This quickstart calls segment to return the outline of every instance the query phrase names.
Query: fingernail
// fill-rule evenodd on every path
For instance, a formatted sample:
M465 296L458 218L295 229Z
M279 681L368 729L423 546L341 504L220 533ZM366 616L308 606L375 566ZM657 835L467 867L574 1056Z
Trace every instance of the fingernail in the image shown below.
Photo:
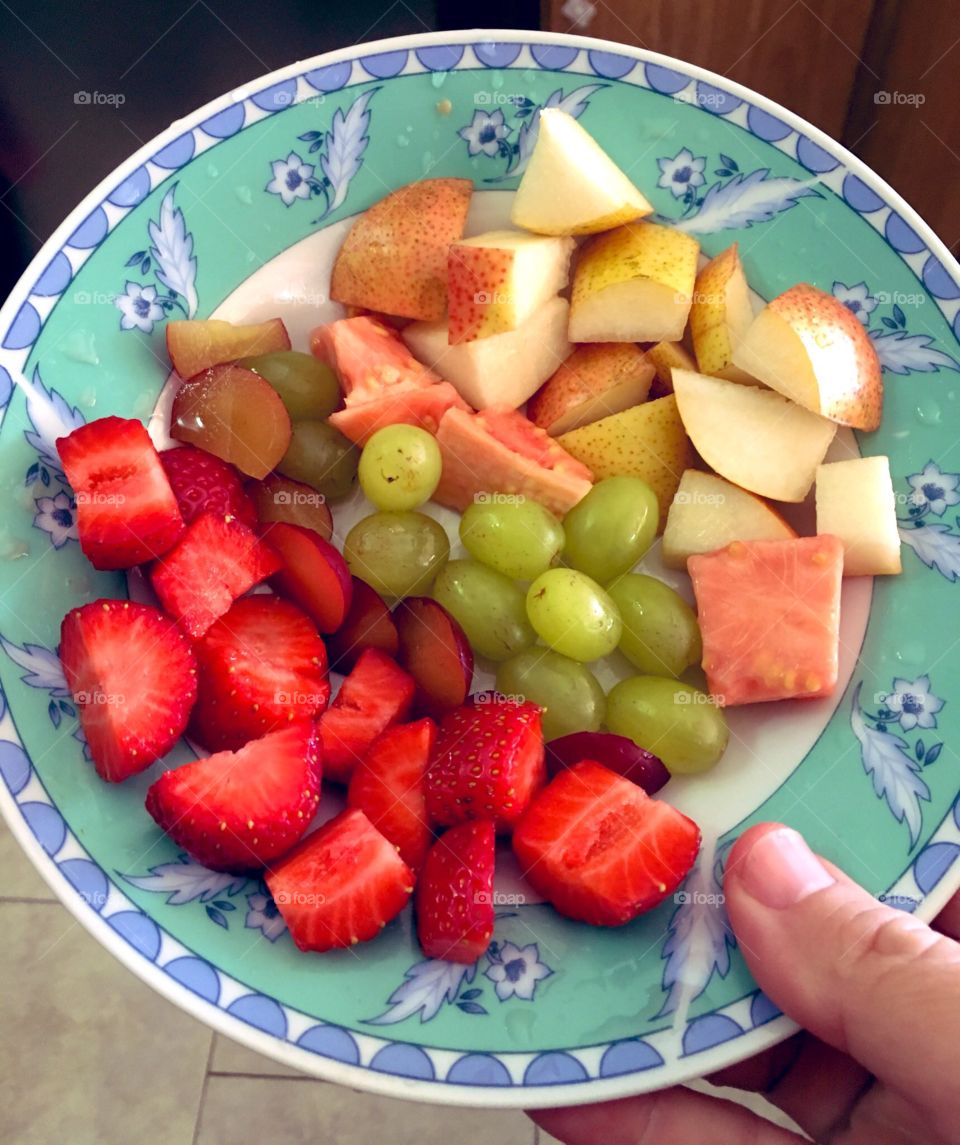
M748 893L759 902L770 908L780 910L794 905L815 892L833 884L835 879L810 849L801 835L792 829L784 827L766 833L756 840L738 867L736 873Z

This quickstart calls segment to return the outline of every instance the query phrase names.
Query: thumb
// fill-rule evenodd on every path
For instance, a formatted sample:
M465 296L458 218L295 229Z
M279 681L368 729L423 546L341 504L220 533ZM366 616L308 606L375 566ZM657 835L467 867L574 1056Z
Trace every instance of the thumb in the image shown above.
M801 1026L855 1059L888 1085L955 1126L960 1117L960 1089L947 1082L955 1069L957 1036L960 1032L960 946L914 918L879 902L835 868L815 855L796 831L774 823L749 829L734 845L725 870L725 894L730 920L748 965L763 991Z

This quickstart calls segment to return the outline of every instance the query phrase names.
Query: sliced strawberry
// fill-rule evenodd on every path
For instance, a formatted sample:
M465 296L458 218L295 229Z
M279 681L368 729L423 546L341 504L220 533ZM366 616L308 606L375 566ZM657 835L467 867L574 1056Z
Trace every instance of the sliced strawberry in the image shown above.
M253 502L244 490L239 474L230 464L203 450L190 445L183 445L177 448L166 450L160 454L160 460L175 495L183 520L189 525L202 511L211 511L221 516L232 515L252 529L257 523L257 513Z
M185 530L178 503L150 437L141 422L110 416L80 427L56 443L66 477L75 494L79 540L83 552L96 568L106 570L129 568L167 552Z
M319 725L323 741L325 772L327 778L342 783L348 783L357 764L366 754L374 740L389 726L405 719L411 708L415 687L413 679L388 656L379 650L370 648L362 653L350 675L346 677L330 708L320 717Z
M545 780L544 746L541 728L540 708L534 704L500 698L497 702L485 705L466 704L443 718L427 777L427 804L431 819L437 825L448 826L470 819L493 819L499 831L507 831L515 824Z
M154 589L165 609L179 621L185 632L195 638L201 636L217 618L227 612L234 600L277 570L280 562L274 551L238 520L206 512L199 516L172 550L152 566L149 576Z
M488 948L494 929L493 887L495 858L495 826L491 820L476 820L462 823L443 834L429 851L418 883L416 897L417 933L425 957L461 963L474 963Z
M168 616L152 606L126 601L99 599L68 612L61 625L60 659L97 772L105 780L116 783L140 771L170 750L185 729L197 692L197 676L194 655L186 638Z
M420 869L432 839L426 808L425 778L431 750L436 736L436 725L428 718L417 722L390 727L376 739L366 755L356 767L350 780L348 792L348 806L360 808L387 839L397 847L402 858L414 870Z
M342 624L329 638L328 643L332 667L343 673L350 671L355 665L364 649L370 647L377 648L394 658L399 650L399 640L397 627L386 604L373 588L357 577L353 577L350 607Z
M247 742L297 720L312 719L326 709L330 694L325 646L311 620L298 607L271 594L258 594L241 598L194 643L199 679L198 697L191 722L191 734L209 750L235 750Z
M371 939L404 908L412 892L415 876L389 841L373 826L360 809L348 809L323 825L272 867L265 881L296 945L302 950L322 951L349 946Z
M290 849L303 835L314 816L320 797L321 770L318 738L313 723L301 722L252 742L235 752L225 751L165 772L147 791L146 808L157 824L199 863L214 870L245 872L258 870Z
M513 848L528 880L563 915L595 925L618 926L655 907L674 891L692 867L698 853L701 835L698 825L669 804L649 797L639 786L589 759L559 774L534 800L513 832Z

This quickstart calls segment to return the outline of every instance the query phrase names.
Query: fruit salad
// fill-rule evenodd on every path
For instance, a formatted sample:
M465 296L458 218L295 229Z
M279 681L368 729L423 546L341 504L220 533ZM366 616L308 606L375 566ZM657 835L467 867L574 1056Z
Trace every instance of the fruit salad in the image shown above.
M425 956L472 963L491 942L497 836L509 840L528 882L563 915L584 925L622 926L664 900L685 878L699 853L700 828L670 802L670 777L706 774L725 754L729 707L828 696L837 684L842 577L898 574L901 566L888 461L878 456L825 460L840 425L870 432L880 424L883 388L877 356L861 324L833 297L804 282L758 307L735 243L707 261L693 237L651 220L652 206L576 120L558 109L544 109L531 160L512 202L512 228L465 236L472 186L466 179L430 178L392 192L354 221L334 263L329 290L343 315L313 331L308 346L293 347L281 316L250 326L211 319L168 322L167 348L177 382L167 429L175 446L159 452L141 422L107 415L56 443L77 503L80 546L96 570L141 570L153 602L100 599L72 609L63 620L60 654L98 777L116 784L154 765L185 735L196 758L174 769L158 769L143 812L199 863L227 872L261 872L298 948L319 952L373 939L411 902ZM323 790L339 790L343 811L317 824ZM816 526L796 530L801 502ZM650 575L663 566L687 581Z

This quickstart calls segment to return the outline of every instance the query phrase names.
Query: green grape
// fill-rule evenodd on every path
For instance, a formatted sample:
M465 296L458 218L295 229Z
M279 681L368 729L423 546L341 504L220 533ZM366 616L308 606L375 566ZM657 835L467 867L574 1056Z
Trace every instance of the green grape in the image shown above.
M468 507L460 521L460 539L472 557L512 578L532 580L557 562L564 545L564 530L556 517L539 503L521 498L508 501L496 494L486 494L483 501L477 501Z
M449 542L446 532L435 520L421 513L407 512L377 512L358 521L349 532L344 542L343 553L352 574L358 577L383 596L398 598L425 593L449 557Z
M698 773L707 770L719 761L727 745L729 732L723 711L715 705L707 694L679 682L656 676L635 676L619 682L607 695L606 725L611 732L629 737L639 746L657 755L673 774Z
M563 522L566 538L565 561L603 584L630 570L649 548L655 538L659 516L657 498L648 485L638 478L627 476L613 476L598 482L585 497L566 514Z
M434 582L432 595L461 625L471 646L477 654L495 661L505 660L533 644L536 636L527 619L523 592L509 578L479 562L468 560L453 560L446 565Z
M696 615L686 601L668 585L652 577L641 574L626 574L609 585L607 590L620 610L623 626L619 647L630 662L645 674L677 678L690 666L699 662L702 654L702 641Z
M359 482L364 493L378 508L388 510L408 510L417 508L429 500L439 483L442 464L440 450L434 437L425 430L412 425L396 424L379 429L370 436L361 453L358 470Z
M283 475L314 487L331 500L343 497L350 493L355 481L358 459L358 450L349 440L326 422L315 420L294 422L289 448L276 468Z
M293 421L325 418L342 404L341 390L334 370L311 354L290 350L282 350L240 359L237 364L258 373L277 392Z
M596 660L613 651L621 638L622 624L616 604L601 586L584 574L572 569L559 568L549 570L537 578L529 588L526 599L527 614L535 632L554 650L575 660L586 662Z
M597 731L602 724L605 707L605 694L592 672L581 663L541 647L533 647L499 665L496 676L496 687L500 692L513 696L521 696L543 707L543 733L546 741L579 731Z

